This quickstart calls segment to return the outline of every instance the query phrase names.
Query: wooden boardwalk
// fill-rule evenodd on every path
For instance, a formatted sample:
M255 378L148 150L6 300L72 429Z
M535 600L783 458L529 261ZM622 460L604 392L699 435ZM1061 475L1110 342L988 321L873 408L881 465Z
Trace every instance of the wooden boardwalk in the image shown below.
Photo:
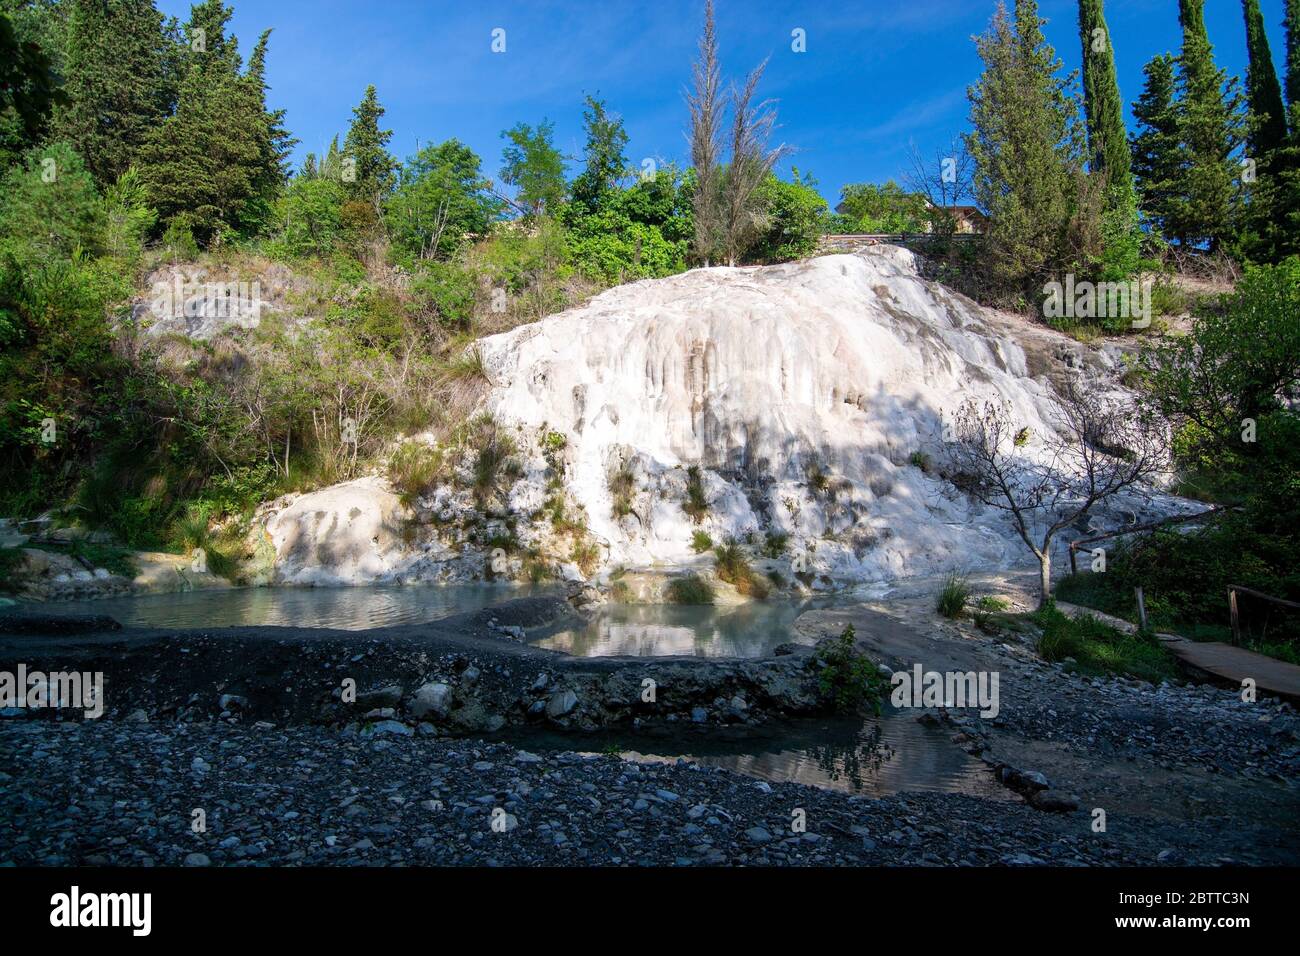
M1218 642L1194 642L1176 634L1157 633L1157 638L1179 661L1219 682L1240 688L1245 679L1253 680L1259 693L1283 698L1294 704L1300 704L1300 667L1240 647ZM1135 626L1127 621L1081 606L1058 602L1058 609L1072 616L1089 615L1126 632L1134 632Z

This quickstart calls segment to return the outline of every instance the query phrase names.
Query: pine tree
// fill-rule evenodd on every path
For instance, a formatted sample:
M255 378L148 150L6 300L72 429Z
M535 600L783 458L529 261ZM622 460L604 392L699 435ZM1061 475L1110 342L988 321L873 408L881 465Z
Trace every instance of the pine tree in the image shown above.
M71 144L84 159L87 167L103 185L112 182L130 166L150 130L172 111L178 94L171 66L173 43L152 0L71 0L67 16L64 65L66 105L56 113L53 135Z
M1180 138L1186 149L1186 165L1181 195L1175 198L1167 226L1170 236L1183 244L1207 243L1213 251L1231 237L1234 228L1239 196L1238 177L1242 167L1233 158L1241 143L1241 97L1225 72L1216 67L1203 16L1204 0L1179 0L1184 45L1179 60L1179 114Z
M374 204L377 213L382 199L392 189L397 163L385 148L392 135L392 130L380 130L379 123L385 112L378 100L375 86L369 85L362 100L353 111L354 118L345 139L342 152L343 164L343 178L350 198Z
M271 30L266 30L260 37L249 60L248 70L243 78L246 110L249 124L255 129L260 158L253 184L254 192L245 220L250 219L253 204L259 209L255 217L262 223L269 219L271 205L283 188L288 175L288 156L297 142L284 127L284 110L268 111L266 102L265 61Z
M189 43L184 59L187 68L175 113L151 132L139 151L140 177L163 221L181 221L202 242L217 240L229 229L250 235L267 220L270 202L284 178L284 156L290 142L283 131L278 114L266 113L263 68L266 47L264 35L247 73L242 72L236 38L226 36L225 28L232 11L218 0L207 0L195 6L184 31Z
M976 40L985 68L978 83L969 90L973 131L966 140L975 165L974 187L977 203L991 215L987 246L990 276L1006 293L1033 294L1035 285L1054 272L1077 267L1077 246L1070 233L1080 208L1084 144L1074 99L1069 94L1073 77L1060 76L1061 64L1044 38L1036 1L1016 0L1014 25L1004 4L999 4L988 31Z
M1175 101L1176 86L1175 57L1166 54L1155 57L1144 68L1145 81L1142 95L1132 107L1138 130L1131 136L1132 168L1138 193L1140 207L1162 234L1167 234L1174 209L1174 203L1182 184L1183 154L1179 136L1178 110Z
M40 140L47 130L51 114L62 96L51 52L45 48L37 37L23 30L11 20L7 13L0 11L0 169L5 169L16 161L20 153Z

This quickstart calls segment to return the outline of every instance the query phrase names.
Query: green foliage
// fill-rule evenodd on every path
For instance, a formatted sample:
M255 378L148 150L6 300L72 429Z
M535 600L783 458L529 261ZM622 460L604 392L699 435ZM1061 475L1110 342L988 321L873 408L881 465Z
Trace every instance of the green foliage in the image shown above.
M458 331L467 331L472 327L476 297L475 276L461 264L453 262L424 261L412 277L410 291L418 303L432 314L437 322L446 329Z
M769 558L776 559L780 558L787 550L790 535L783 533L769 531L766 535L763 551L764 555Z
M463 432L461 443L474 450L472 473L472 487L476 500L481 507L488 507L500 503L523 472L516 455L517 447L513 439L490 415L482 414L470 421Z
M1130 154L1126 137L1123 109L1116 73L1113 42L1104 16L1102 0L1079 0L1079 26L1083 57L1082 79L1091 166L1094 171L1105 172L1109 185L1131 193Z
M353 118L342 149L343 169L342 179L349 198L377 207L381 199L391 188L397 163L385 149L392 136L392 130L380 130L379 123L386 111L378 101L376 88L371 84L366 90L361 101L353 110Z
M575 180L572 187L573 201L592 214L601 208L607 195L615 189L619 180L625 175L627 163L624 153L628 139L622 120L607 113L605 102L588 94L584 114L584 127L587 137L584 153L585 167Z
M1168 234L1175 217L1175 201L1180 189L1183 160L1179 126L1179 115L1175 101L1176 88L1175 57L1165 54L1154 58L1144 66L1144 89L1133 109L1138 131L1131 137L1132 166L1141 207L1160 233Z
M698 525L708 513L709 505L704 487L702 471L698 466L692 465L687 468L686 499L683 505L683 509Z
M864 183L844 185L841 192L841 201L836 211L843 219L841 231L850 233L915 234L925 232L930 220L925 197L921 194L908 192L891 179L882 185Z
M341 211L346 197L342 184L334 179L298 177L288 187L277 208L285 252L292 257L327 256L333 252L343 237Z
M954 572L949 574L936 600L936 608L940 614L947 618L954 619L961 617L964 613L971 594L970 586L964 577Z
M636 488L634 473L625 465L611 475L608 482L608 488L612 497L612 510L614 518L621 518L632 513L632 503Z
M183 216L195 239L205 245L228 234L253 235L271 219L273 205L285 178L284 158L293 143L281 126L281 114L266 110L263 68L267 38L263 34L246 71L242 71L234 39L224 35L232 11L217 0L207 0L193 7L187 33L203 30L205 46L201 51L186 47L183 76L174 113L163 122L151 126L135 154L135 162L152 203L165 223Z
M1127 544L1108 557L1107 573L1070 579L1063 594L1083 588L1106 609L1129 615L1133 587L1142 586L1155 610L1151 618L1182 630L1227 625L1227 587L1233 583L1290 600L1300 599L1300 580L1293 563L1300 512L1300 421L1292 403L1300 388L1300 330L1293 319L1300 307L1300 259L1294 258L1278 265L1248 268L1235 293L1195 318L1189 334L1146 347L1139 362L1151 409L1166 418L1174 435L1174 451L1186 488L1239 507L1198 528L1160 531ZM1300 632L1294 621L1274 621L1274 634L1288 640Z
M555 212L565 199L568 189L565 179L565 158L553 144L554 124L544 119L536 128L526 123L520 123L500 135L510 143L503 151L500 177L504 182L517 188L516 205L530 217L536 217L548 212Z
M710 605L714 603L715 596L713 587L707 581L695 573L673 578L668 584L667 595L670 602L675 604L690 605Z
M599 205L576 202L565 208L563 221L568 230L565 238L568 253L578 271L595 282L612 283L670 275L685 269L690 227L690 206L679 176L673 168L661 169L623 190L611 186L601 193Z
M1079 269L1091 246L1075 227L1087 227L1095 221L1083 168L1083 131L1071 93L1072 77L1060 76L1061 64L1044 38L1036 1L1016 2L1014 26L1003 7L998 8L988 32L977 39L977 48L986 68L970 93L973 130L966 141L975 165L974 189L977 203L992 217L986 239L987 275L1004 296L1033 295L1047 277Z
M1112 674L1154 682L1174 677L1177 672L1173 660L1152 634L1128 634L1107 625L1088 615L1073 618L1060 611L1050 600L1047 605L1029 617L1043 631L1038 643L1038 652L1045 661L1056 662L1072 659L1077 669L1086 674Z
M1204 0L1179 0L1180 20L1183 30L1183 47L1178 62L1178 99L1177 110L1179 141L1184 153L1178 190L1173 194L1165 227L1166 235L1185 244L1208 243L1212 250L1232 236L1240 168L1235 155L1242 141L1241 97L1225 72L1217 68L1203 18Z
M40 141L45 132L52 111L65 97L59 86L59 79L43 37L33 35L36 31L24 29L12 19L8 11L0 11L0 169L7 168L16 156Z
M473 237L485 235L502 212L502 203L491 194L481 173L479 157L457 140L452 139L438 145L428 145L402 167L399 186L386 203L385 218L393 243L405 254L416 259L449 257Z
M137 160L139 151L151 129L160 124L176 104L181 49L151 0L71 0L67 5L62 69L67 103L55 112L54 135L74 146L101 185L113 184Z
M95 182L74 150L64 143L54 143L47 147L37 147L28 151L22 164L11 168L3 179L3 194L0 198L0 238L4 243L4 252L25 265L43 263L83 253L94 255L104 249L108 222Z
M710 550L714 547L714 543L711 537L708 533L701 530L694 530L692 537L691 548L697 554L703 553Z
M714 549L718 578L726 583L731 584L740 594L760 599L766 598L771 591L768 583L755 574L746 556L737 542L730 540Z
M388 478L404 505L410 506L418 498L429 493L444 474L444 456L441 450L420 442L404 442L392 456L388 464Z
M760 230L747 254L748 258L761 262L781 262L807 257L815 251L820 237L826 230L829 211L825 201L810 182L799 181L797 169L794 180L786 181L770 174L761 182L757 190L757 199L764 216L766 228Z
M879 715L882 698L886 695L889 685L874 663L867 656L856 649L856 638L854 628L850 623L838 638L828 639L818 645L814 657L820 669L818 676L819 688L823 698L839 713L854 714L868 708Z

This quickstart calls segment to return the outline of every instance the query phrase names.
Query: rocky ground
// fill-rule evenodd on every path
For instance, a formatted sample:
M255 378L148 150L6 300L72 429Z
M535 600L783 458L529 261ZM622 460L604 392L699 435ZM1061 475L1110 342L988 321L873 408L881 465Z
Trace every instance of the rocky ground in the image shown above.
M92 724L29 721L4 725L1 782L9 795L0 829L0 863L23 865L369 865L394 864L437 865L981 865L1278 862L1276 855L1261 853L1250 833L1225 834L1219 821L1115 825L1095 834L1084 817L954 795L916 794L876 800L792 784L769 785L733 773L686 765L639 764L608 756L563 752L534 754L505 745L323 728L115 722ZM197 810L203 813L204 832L194 832ZM807 831L791 829L801 815Z
M96 628L91 634L0 635L0 670L20 659L82 668L109 659L107 715L93 722L11 711L0 724L0 863L20 865L476 864L531 865L993 865L1300 864L1300 722L1291 706L1268 699L1249 704L1228 688L1087 678L1037 660L1024 638L937 619L920 596L899 593L888 604L809 612L799 627L814 638L854 622L862 648L887 665L998 670L1002 679L998 717L931 708L907 716L950 729L952 744L984 760L1010 800L946 793L917 793L875 798L790 783L769 784L730 771L590 754L594 726L739 736L765 729L788 707L798 710L807 653L761 662L590 660L537 650L507 637L563 610L534 599L410 633L301 633L263 629L164 636ZM344 672L355 676L364 698L346 707L332 692ZM637 702L646 673L666 688L655 711ZM493 740L485 716L511 723L514 744ZM548 750L517 734L545 727Z

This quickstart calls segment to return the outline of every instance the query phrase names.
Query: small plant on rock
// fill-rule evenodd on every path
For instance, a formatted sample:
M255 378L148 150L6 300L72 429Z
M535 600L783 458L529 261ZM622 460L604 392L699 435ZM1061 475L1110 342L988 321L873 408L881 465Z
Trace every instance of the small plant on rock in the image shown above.
M671 580L668 585L667 594L670 601L675 604L692 605L710 605L714 603L714 592L712 586L704 579L698 575L688 574Z
M717 572L719 579L735 587L738 592L744 595L761 599L767 597L770 592L770 587L767 582L755 574L740 545L733 541L728 542L715 548L715 556L717 560Z
M879 715L882 699L888 689L888 683L872 661L856 649L855 629L849 623L839 637L827 639L819 643L813 656L820 669L818 679L821 696L839 713L856 713L868 706Z
M702 474L699 467L694 465L689 467L687 471L686 500L683 504L683 509L698 525L708 513L709 505L705 491Z
M709 534L701 530L697 530L693 533L691 546L693 551L697 554L707 552L713 548L714 542Z

